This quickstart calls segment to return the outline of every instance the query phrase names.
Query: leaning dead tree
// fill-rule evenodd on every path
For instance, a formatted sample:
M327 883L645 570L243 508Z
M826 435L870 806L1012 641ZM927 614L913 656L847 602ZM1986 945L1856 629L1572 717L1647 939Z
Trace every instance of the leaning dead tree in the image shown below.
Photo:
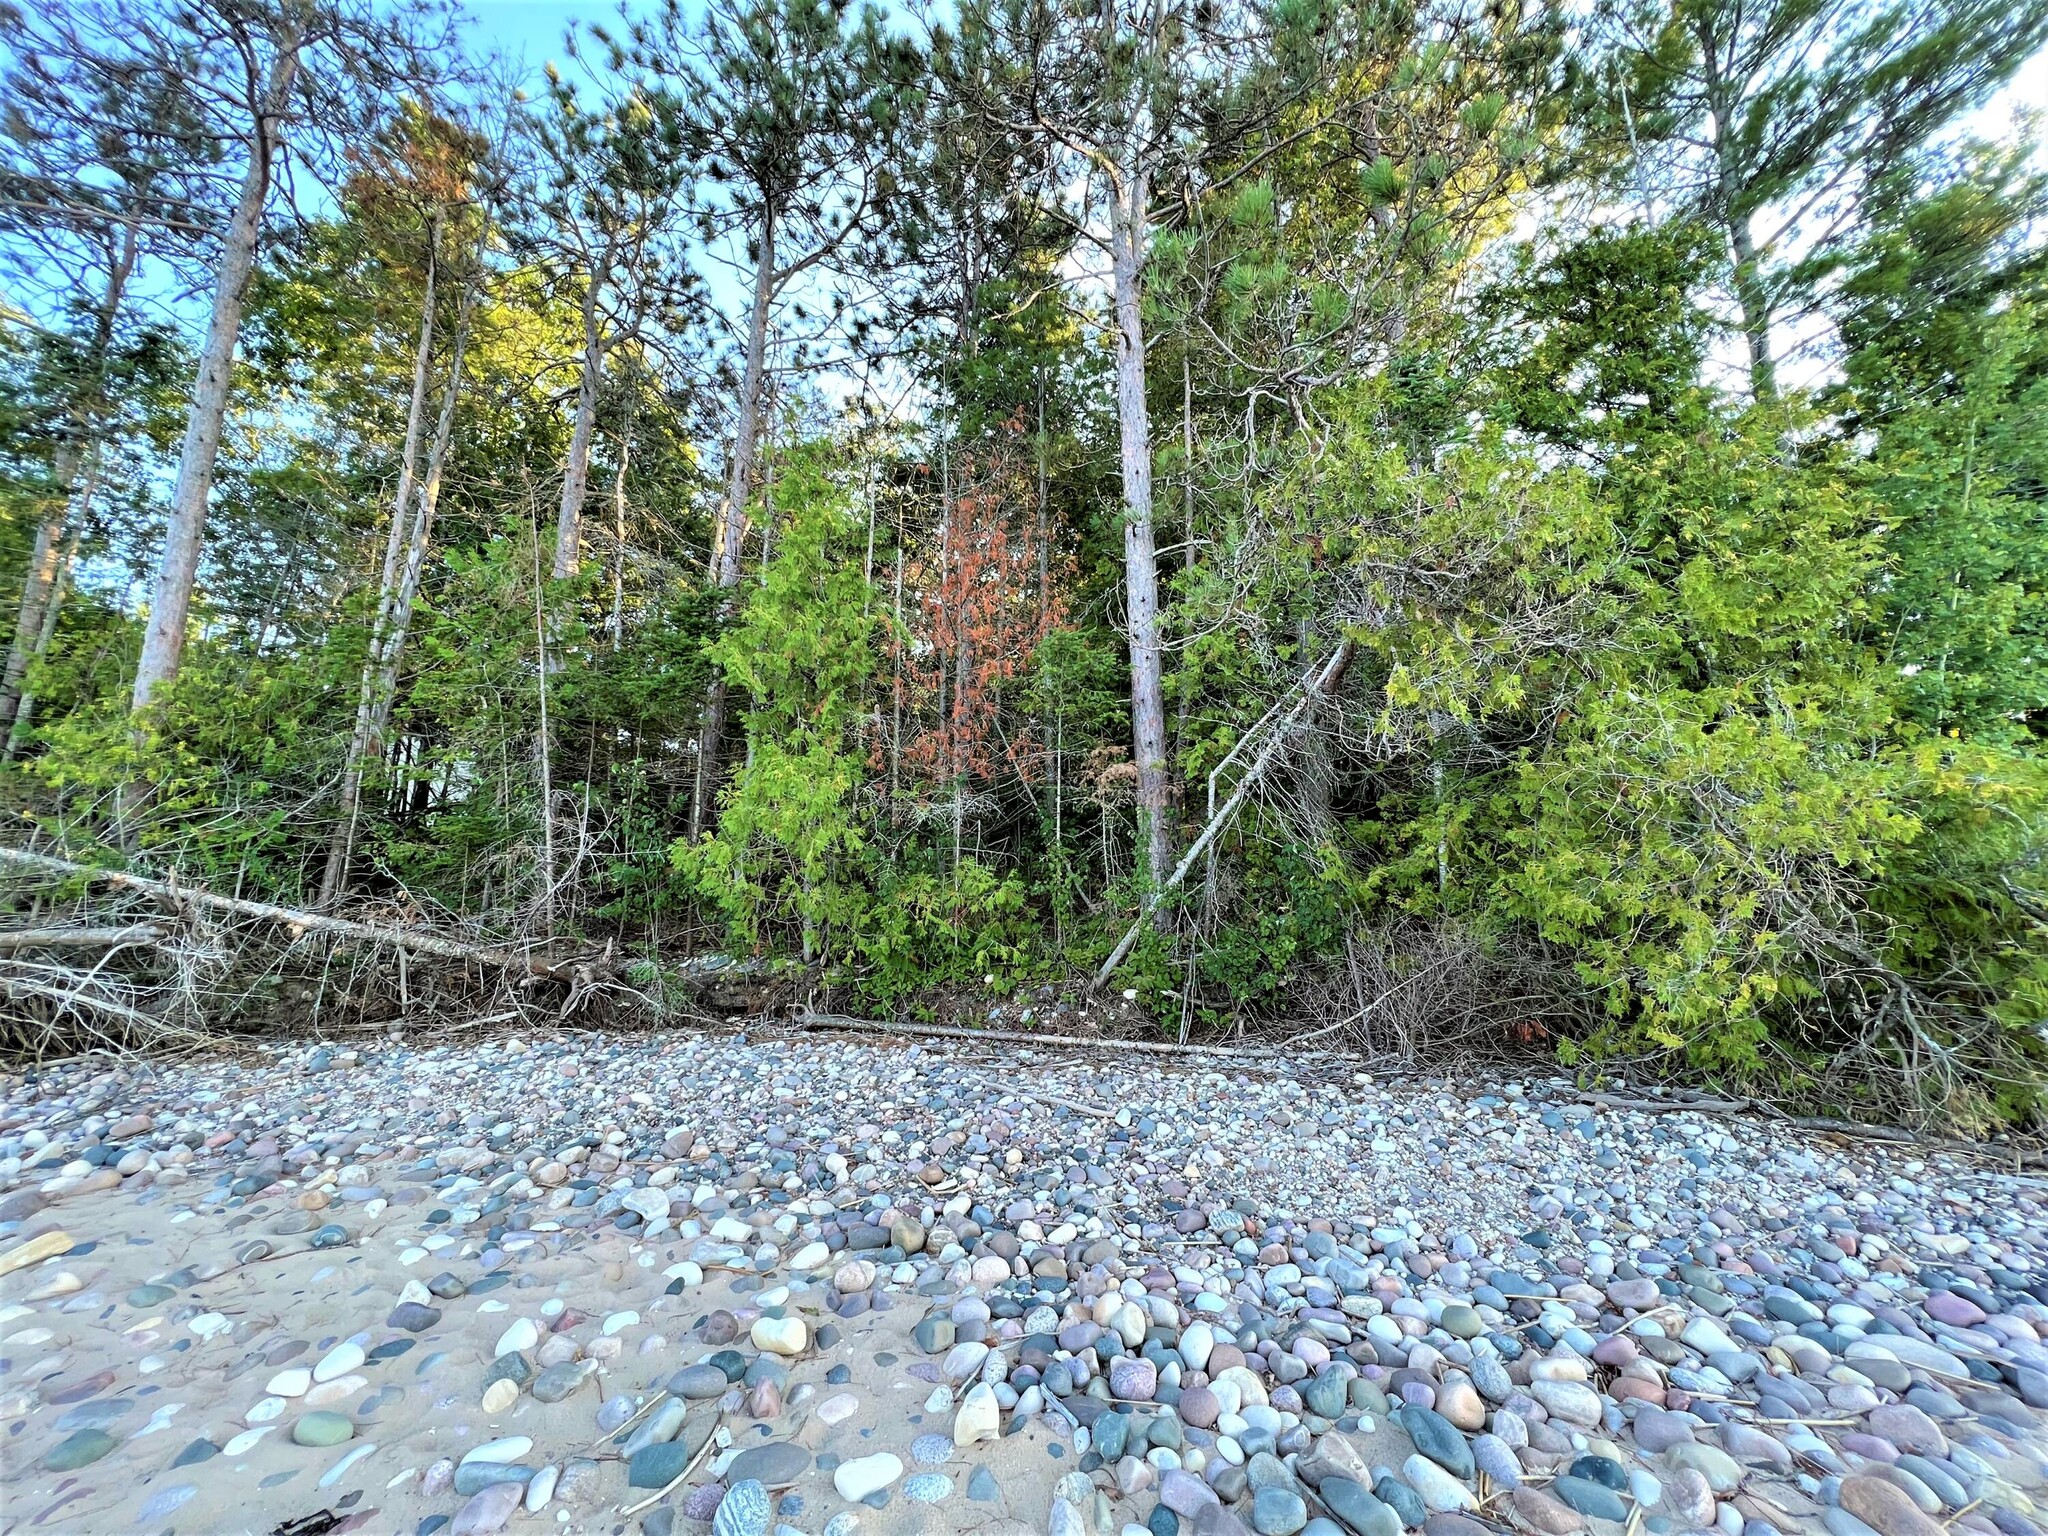
M1356 653L1356 642L1347 636L1318 668L1305 677L1233 750L1233 756L1255 739L1263 739L1256 756L1225 803L1211 814L1206 825L1164 881L1147 894L1137 918L1096 973L1089 988L1091 994L1105 985L1133 948L1146 925L1211 848L1259 784L1284 756L1302 728L1312 722L1315 712L1337 693Z

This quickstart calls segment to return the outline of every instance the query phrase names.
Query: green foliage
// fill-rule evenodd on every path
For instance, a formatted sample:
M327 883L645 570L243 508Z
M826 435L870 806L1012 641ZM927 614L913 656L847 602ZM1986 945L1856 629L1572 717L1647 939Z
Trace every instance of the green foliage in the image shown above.
M1850 347L1844 403L1879 434L1870 488L1887 509L1892 566L1880 616L1889 653L1901 672L1904 712L1926 728L1987 743L2036 744L2048 727L2048 434L2048 268L2028 234L2030 220L2048 205L2048 190L2020 157L1977 150L1937 172L1930 186L1902 176L1885 188L1873 227L1845 282L1844 336Z
M858 857L868 842L855 799L864 775L849 736L861 685L874 669L872 597L859 570L838 559L854 530L846 496L817 449L791 461L778 481L771 513L782 524L774 561L737 622L715 642L711 652L733 687L749 694L747 758L725 793L718 833L673 850L681 877L727 917L737 941L753 948L789 925L800 931L804 960L829 958L844 931L857 928L870 900Z

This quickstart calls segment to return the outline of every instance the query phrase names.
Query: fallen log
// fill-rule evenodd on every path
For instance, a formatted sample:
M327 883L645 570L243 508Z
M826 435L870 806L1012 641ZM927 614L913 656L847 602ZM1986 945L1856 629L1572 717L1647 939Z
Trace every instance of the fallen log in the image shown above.
M837 1014L807 1012L796 1015L792 1021L799 1030L824 1029L965 1041L1098 1050L1106 1046L1147 1054L1232 1060L1255 1066L1286 1068L1296 1065L1296 1056L1286 1051L1256 1047L1229 1047L1140 1040L1117 1037L1092 1037L869 1020Z
M0 932L0 954L26 949L111 949L160 943L169 932L162 924L140 923L118 927L81 927L30 929Z
M520 974L531 980L588 981L602 961L594 955L552 959L521 949L468 943L430 932L363 922L212 893L199 888L16 849L0 848L0 867L9 866L66 878L79 878L175 904L183 903L276 924L298 932L320 932Z

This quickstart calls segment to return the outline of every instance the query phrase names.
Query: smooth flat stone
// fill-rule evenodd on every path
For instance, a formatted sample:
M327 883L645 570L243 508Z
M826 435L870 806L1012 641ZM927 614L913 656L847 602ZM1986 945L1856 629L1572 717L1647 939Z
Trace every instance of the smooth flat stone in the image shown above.
M83 1428L74 1432L44 1455L40 1463L44 1470L52 1472L75 1471L98 1461L118 1447L121 1442L100 1428Z
M517 1462L532 1450L534 1442L529 1436L515 1435L498 1438L478 1444L461 1458L459 1465Z
M345 1341L328 1352L312 1369L313 1382L322 1383L353 1373L366 1363L366 1356L362 1347L353 1341Z
M767 1488L787 1487L807 1472L812 1464L812 1455L806 1448L788 1441L773 1441L743 1451L726 1466L724 1476L730 1487L749 1480L758 1482Z
M328 1447L344 1443L355 1436L353 1422L345 1415L328 1411L314 1411L303 1416L293 1425L292 1438L295 1444L310 1447Z

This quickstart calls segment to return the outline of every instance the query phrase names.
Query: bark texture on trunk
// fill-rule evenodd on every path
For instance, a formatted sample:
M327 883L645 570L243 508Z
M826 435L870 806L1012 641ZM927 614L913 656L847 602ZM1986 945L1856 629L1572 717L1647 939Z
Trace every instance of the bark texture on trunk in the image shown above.
M270 65L252 129L249 158L240 194L223 239L210 318L192 393L162 558L158 569L131 701L133 711L146 709L156 688L175 679L181 664L204 533L204 526L225 418L240 323L280 139L283 108L299 69L300 39L295 35L282 39Z
M721 625L733 618L742 574L741 557L764 387L767 329L775 282L775 222L771 215L761 229L754 287L750 306L747 350L727 487L712 558L714 582L723 594L718 613ZM688 831L693 841L708 829L717 788L728 701L728 685L721 669L714 668L702 712Z
M1153 471L1146 387L1141 265L1148 235L1149 176L1141 169L1126 173L1112 189L1110 241L1117 334L1116 362L1121 468L1125 518L1126 591L1137 812L1149 887L1160 890L1172 870L1172 827L1163 694L1163 664L1158 628L1158 585L1153 512Z
M1738 139L1731 128L1741 115L1741 88L1731 73L1730 40L1717 30L1714 10L1705 7L1694 17L1693 28L1703 72L1705 103L1712 126L1715 167L1711 203L1729 243L1733 282L1748 359L1752 398L1759 403L1777 398L1775 364L1770 347L1771 305L1752 226L1749 172L1742 162Z
M598 306L599 289L604 275L595 269L590 274L583 307L584 345L576 408L558 515L556 541L551 574L557 581L574 575L579 571L582 514L588 488L590 454L604 362L604 349Z
M1775 362L1771 351L1770 332L1771 316L1767 288L1764 282L1747 217L1734 217L1728 221L1728 233L1734 264L1734 284L1742 315L1742 326L1747 349L1752 397L1758 402L1776 398Z
M630 419L620 439L612 493L614 554L612 604L608 627L611 649L615 654L622 648L624 590L627 555L627 484L633 440Z
M431 221L419 335L397 485L379 585L378 606L371 637L371 656L375 655L384 626L388 620L415 482L420 437L423 430L432 359L441 218L438 212ZM370 674L366 663L365 678Z

